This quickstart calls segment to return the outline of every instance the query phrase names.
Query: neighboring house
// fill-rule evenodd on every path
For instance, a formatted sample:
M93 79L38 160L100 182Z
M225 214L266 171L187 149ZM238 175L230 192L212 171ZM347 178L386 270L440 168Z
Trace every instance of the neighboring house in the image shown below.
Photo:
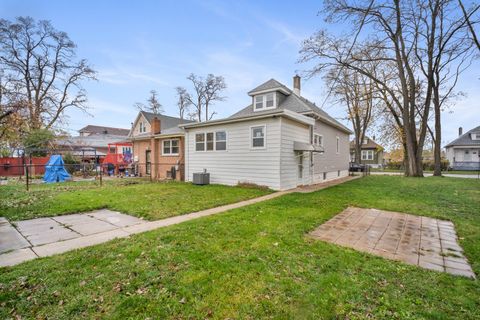
M123 143L127 146L131 146L131 142L125 141L127 137L123 136L108 134L92 134L85 136L79 136L60 138L55 141L55 144L60 153L69 153L80 158L85 162L90 161L102 162L105 157L109 152L109 146L114 144Z
M89 136L95 134L107 134L117 136L124 136L124 137L128 136L130 130L128 129L109 127L92 125L87 125L87 126L79 130L80 137L81 136Z
M357 159L357 156L355 150L355 141L350 142L350 162L356 162L368 165L371 167L376 168L382 167L384 164L384 148L378 144L372 139L368 137L365 137L362 142L360 158Z
M449 162L449 166L454 170L480 170L480 126L479 126L463 134L462 126L459 129L459 137L445 146L446 152L446 156Z
M227 118L206 122L181 125L185 130L185 180L192 181L193 173L205 171L210 173L210 183L233 185L240 183L250 183L267 186L276 190L284 190L346 176L348 175L349 159L349 135L351 131L315 105L300 95L300 77L295 76L293 91L273 78L247 93L251 98L251 105Z
M177 180L184 180L184 131L177 125L193 122L191 121L169 116L140 111L133 124L129 135L129 139L133 144L133 157L137 175L142 176L150 176L154 179L166 179L174 178Z

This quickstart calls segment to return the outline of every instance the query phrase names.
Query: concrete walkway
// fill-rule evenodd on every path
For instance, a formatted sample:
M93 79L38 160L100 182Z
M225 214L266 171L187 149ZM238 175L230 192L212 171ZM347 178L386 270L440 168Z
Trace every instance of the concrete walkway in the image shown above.
M309 234L314 238L383 257L389 259L398 260L424 268L469 277L476 278L457 241L457 237L453 222L402 213L371 209L354 208L350 207L320 226Z
M104 209L87 213L58 216L49 218L41 218L15 222L11 224L4 218L0 218L0 266L12 266L28 260L57 254L102 243L117 238L124 238L134 234L140 233L216 214L268 200L287 194L295 192L312 192L358 178L360 176L354 176L328 181L324 183L302 187L290 190L277 192L252 199L188 214L176 216L156 221L146 221L124 214Z

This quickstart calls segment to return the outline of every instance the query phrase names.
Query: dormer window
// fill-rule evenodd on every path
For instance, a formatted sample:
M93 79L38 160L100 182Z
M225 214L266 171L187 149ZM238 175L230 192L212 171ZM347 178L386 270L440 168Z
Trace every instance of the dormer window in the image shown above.
M480 140L480 133L471 133L471 139L474 140Z
M259 111L268 109L272 109L276 107L275 102L275 95L272 91L272 93L268 93L260 95L256 95L254 99L254 111Z

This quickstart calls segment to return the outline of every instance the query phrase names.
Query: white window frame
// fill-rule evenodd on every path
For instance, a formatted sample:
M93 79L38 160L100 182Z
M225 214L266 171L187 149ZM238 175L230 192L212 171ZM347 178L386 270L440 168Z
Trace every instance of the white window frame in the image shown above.
M227 130L222 129L220 130L201 132L199 132L195 133L195 141L194 139L195 145L195 152L222 152L227 150L228 148L228 135ZM225 149L223 150L217 150L217 141L216 134L219 132L224 132L225 134L225 140L221 140L218 142L225 142ZM197 150L197 143L196 136L199 135L203 135L204 139L203 143L204 147L204 150ZM209 134L213 134L213 149L211 150L207 150L207 135Z
M204 132L199 132L195 133L195 141L194 139L195 145L195 152L205 152L206 150L206 133ZM197 150L197 144L200 144L198 143L197 142L197 135L203 135L204 139L203 140L203 146L204 146L203 150Z
M132 153L132 147L130 146L124 146L120 147L122 148L122 154L125 154L127 150L128 150L131 155Z
M214 147L215 151L219 151L219 152L228 150L227 149L227 145L228 135L226 130L216 130L214 133ZM225 140L219 140L218 142L225 142L225 149L222 150L218 150L217 148L217 133L219 133L220 132L224 132L225 134Z
M339 154L340 152L339 143L340 139L337 135L336 138L336 153Z
M314 141L313 140L314 145L318 146L323 147L323 135L315 133L314 134ZM316 144L315 139L316 137L318 142L319 140L319 143L317 143Z
M267 145L267 139L266 141L267 133L266 124L264 124L260 125L250 126L250 148L254 150L257 150L266 149ZM263 139L264 141L263 146L259 147L260 146L254 146L253 143L253 138L254 140L253 133L253 129L256 128L263 128L263 135L264 133Z
M205 151L209 152L210 151L215 151L215 132L213 131L207 131L209 132L205 132ZM212 144L212 149L208 149L208 145L210 141ZM212 136L212 140L208 140L208 135L211 134Z
M139 133L142 133L146 131L144 126L144 122L142 121L140 121L139 124Z
M172 152L173 149L172 142L175 141L177 142L177 147L180 152L180 143L179 139L164 139L166 140L162 140L162 156L178 156L179 154L179 152L175 153ZM165 153L165 142L168 142L166 141L170 142L170 144L169 148L170 152L169 153Z
M361 153L361 160L373 161L374 159L374 150L362 150ZM370 157L371 154L371 159Z
M277 96L275 92L267 92L267 93L256 95L253 98L253 108L254 112L259 111L274 109L276 108L277 102ZM267 102L267 95L273 95L273 104L270 108L266 106ZM262 99L262 106L261 108L257 108L257 98L258 98L261 97Z

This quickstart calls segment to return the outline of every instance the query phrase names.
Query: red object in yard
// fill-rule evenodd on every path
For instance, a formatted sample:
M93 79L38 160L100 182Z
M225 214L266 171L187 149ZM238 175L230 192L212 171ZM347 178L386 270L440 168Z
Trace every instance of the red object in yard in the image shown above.
M22 157L6 157L4 158L0 158L0 176L20 176L24 175L24 166ZM43 175L45 172L45 166L48 161L50 157L36 157L28 158L30 157L25 157L26 164L29 164L29 175Z
M132 151L133 147L132 143L128 142L118 142L114 143L108 144L108 152L103 160L102 164L112 163L118 170L118 166L121 165L128 166L132 161Z

